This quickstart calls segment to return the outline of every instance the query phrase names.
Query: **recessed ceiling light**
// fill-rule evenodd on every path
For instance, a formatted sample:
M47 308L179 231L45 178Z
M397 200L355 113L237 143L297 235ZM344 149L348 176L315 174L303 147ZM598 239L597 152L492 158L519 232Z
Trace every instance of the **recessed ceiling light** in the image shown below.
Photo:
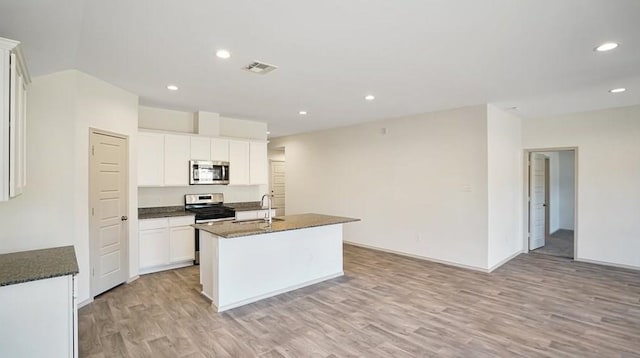
M231 53L227 50L221 49L216 52L216 56L223 59L227 59L231 57Z
M178 89L179 88L175 85L168 85L167 88L168 89L172 91L177 91Z
M375 96L371 95L366 95L365 98L365 100L369 101L373 101L375 98Z
M595 48L594 50L598 52L604 52L612 50L618 47L619 45L618 43L612 42L606 42L608 43L604 43Z
M301 110L303 111L299 111L299 114L302 115L307 115L307 111Z
M626 91L626 88L617 88L609 90L610 93L621 93Z

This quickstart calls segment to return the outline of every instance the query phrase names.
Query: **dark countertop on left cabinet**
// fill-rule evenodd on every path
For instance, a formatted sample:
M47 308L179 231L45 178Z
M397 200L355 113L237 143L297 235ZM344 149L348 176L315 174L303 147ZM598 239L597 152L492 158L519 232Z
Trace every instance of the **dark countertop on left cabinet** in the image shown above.
M52 248L18 252L12 253L0 254L0 286L5 286L43 279L76 274L79 272L75 251L73 246L65 246Z

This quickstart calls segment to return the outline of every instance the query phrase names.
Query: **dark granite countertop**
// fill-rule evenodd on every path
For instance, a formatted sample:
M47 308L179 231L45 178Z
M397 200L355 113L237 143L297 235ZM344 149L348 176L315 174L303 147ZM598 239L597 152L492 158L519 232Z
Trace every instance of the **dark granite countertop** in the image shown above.
M267 210L267 208L262 206L260 201L256 201L254 202L249 202L227 203L222 204L224 205L232 208L236 211L248 211L263 210ZM272 209L277 209L276 207L272 207Z
M184 206L168 206L164 207L156 207L138 208L138 219L147 219L171 217L182 216L192 216L196 214L189 211L185 211ZM223 205L233 208L236 211L242 211L265 210L259 201L253 202L223 203ZM276 209L274 206L272 209Z
M5 286L37 280L75 274L79 272L78 266L73 245L53 248L2 254L0 254L0 286Z
M194 216L196 213L185 211L184 206L169 206L167 207L160 207L138 208L138 219L148 219L169 217L184 216Z
M255 220L242 222L218 222L202 224L191 225L196 228L224 238L233 238L284 231L301 229L313 227L340 224L358 221L361 219L315 214L300 214L298 215L292 215L282 216L274 219L271 226L264 222L255 222Z

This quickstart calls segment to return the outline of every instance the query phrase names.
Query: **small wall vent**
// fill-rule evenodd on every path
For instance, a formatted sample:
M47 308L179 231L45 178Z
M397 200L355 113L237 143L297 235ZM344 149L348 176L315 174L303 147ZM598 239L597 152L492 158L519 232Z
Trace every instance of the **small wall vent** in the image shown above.
M250 72L263 75L268 73L278 68L277 66L257 61L254 61L254 62L242 68L243 69Z

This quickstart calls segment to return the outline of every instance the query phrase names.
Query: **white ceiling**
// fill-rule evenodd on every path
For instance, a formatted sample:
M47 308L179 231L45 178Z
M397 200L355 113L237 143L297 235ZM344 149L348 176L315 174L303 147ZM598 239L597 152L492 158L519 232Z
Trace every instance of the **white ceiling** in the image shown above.
M32 77L74 67L139 95L142 104L189 111L206 110L233 117L267 121L273 137L363 122L489 102L505 107L517 106L521 116L534 117L640 103L640 0L318 0L222 1L216 0L84 0L0 0L0 36L22 41ZM263 77L239 69L255 59L276 65L280 68ZM622 45L609 53L594 53L594 46L611 39ZM221 47L233 52L229 60L217 59L213 53ZM628 87L625 93L613 95L606 92L613 87ZM372 103L362 99L369 92L377 97ZM166 90L169 83L179 85L177 93ZM298 110L308 110L308 116L298 116Z

